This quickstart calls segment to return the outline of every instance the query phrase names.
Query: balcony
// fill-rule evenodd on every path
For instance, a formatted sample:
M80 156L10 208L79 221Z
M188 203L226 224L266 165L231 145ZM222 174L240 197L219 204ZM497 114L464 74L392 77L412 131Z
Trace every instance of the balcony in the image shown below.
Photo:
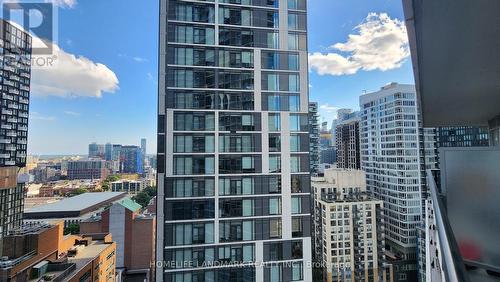
M450 183L450 168L445 167L440 169L446 171L439 176L444 177L441 191L446 191L441 193L436 180L441 178L437 177L437 171L427 170L427 179L431 197L426 201L425 230L426 277L430 277L430 281L498 281L498 273L500 273L500 265L494 256L499 252L497 232L492 231L496 227L483 216L474 218L483 212L492 213L482 206L471 208L475 200L464 199L457 203L457 194L463 192L461 186L452 184L453 189L446 189L446 185ZM461 177L454 177L457 182L464 182L469 176L465 175ZM489 226L481 229L482 223ZM475 230L468 225L473 223ZM457 214L457 208L462 211ZM481 241L474 241L474 237ZM481 177L485 178L484 171ZM486 193L487 197L492 196ZM495 236L490 239L490 235ZM498 158L498 155L492 157ZM459 171L463 173L464 169ZM446 154L444 158L446 162ZM484 180L488 183L488 179Z

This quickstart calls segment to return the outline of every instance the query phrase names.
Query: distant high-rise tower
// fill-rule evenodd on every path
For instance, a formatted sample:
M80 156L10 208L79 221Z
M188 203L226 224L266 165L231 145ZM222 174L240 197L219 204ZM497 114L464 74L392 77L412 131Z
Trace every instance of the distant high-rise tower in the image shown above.
M125 173L134 173L143 174L143 160L142 151L140 147L136 146L121 146L120 165L120 172Z
M94 143L89 144L88 155L89 158L100 158L105 159L105 145L103 144L98 144L94 142Z
M360 151L359 128L359 116L355 115L351 118L340 121L336 127L335 133L336 135L336 153L337 167L347 169L360 169Z
M0 19L0 56L2 60L0 78L0 89L2 90L0 112L1 127L0 132L0 238L6 235L7 231L21 224L24 204L24 184L17 184L17 172L26 165L29 102L30 94L31 60L31 35L6 21ZM0 239L0 257L2 247Z
M113 156L113 145L110 143L106 143L105 146L105 160L107 161L111 161Z
M144 159L145 157L146 159L147 149L146 151L147 147L146 148L147 144L147 140L146 138L142 138L141 141L141 151Z
M362 95L360 99L361 117L360 128L361 168L366 171L367 189L379 199L384 200L386 242L389 251L397 257L402 265L395 270L410 281L415 281L417 276L416 252L417 242L417 228L421 222L423 198L425 194L425 175L423 170L427 164L423 161L432 158L434 140L431 132L420 127L419 116L417 108L415 86L393 83L383 87L380 91ZM424 150L431 153L428 158L423 155Z
M158 150L157 261L172 262L194 261L194 265L180 264L167 264L157 267L157 281L312 281L311 261L308 102L308 70L307 63L306 0L238 0L194 1L160 0L160 13Z

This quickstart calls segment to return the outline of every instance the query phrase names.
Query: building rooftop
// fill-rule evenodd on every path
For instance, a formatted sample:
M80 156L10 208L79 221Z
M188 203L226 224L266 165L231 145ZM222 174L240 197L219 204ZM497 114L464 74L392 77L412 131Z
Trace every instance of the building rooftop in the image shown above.
M119 204L133 212L137 211L137 210L141 209L142 206L131 199L130 198L126 198L122 200L117 203Z
M123 192L98 192L94 193L90 192L67 198L65 198L57 202L33 207L25 210L25 217L28 219L59 217L59 218L66 217L77 217L83 214L85 214L98 209L106 205L125 197L127 194Z

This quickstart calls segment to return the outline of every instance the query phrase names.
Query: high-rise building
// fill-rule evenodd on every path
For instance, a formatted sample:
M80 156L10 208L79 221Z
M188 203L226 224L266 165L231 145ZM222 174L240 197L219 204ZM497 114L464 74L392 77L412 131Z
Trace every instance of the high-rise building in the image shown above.
M360 152L359 129L359 116L355 116L351 118L341 121L337 126L335 131L336 133L336 159L338 168L351 169L360 169Z
M384 215L387 250L399 260L394 269L398 275L396 279L412 281L416 280L417 274L416 256L417 236L417 228L421 222L422 207L425 190L425 182L423 170L425 167L423 150L433 151L433 148L423 148L435 143L431 138L423 139L428 135L425 130L421 128L416 100L415 86L392 83L383 87L379 91L362 95L360 99L361 117L360 127L361 167L366 171L367 189L377 198L384 201Z
M309 126L310 148L310 169L311 173L318 173L320 161L320 146L319 142L320 136L319 120L318 107L318 102L309 102Z
M343 121L354 117L353 114L353 110L351 109L342 108L337 110L337 114L336 118L332 121L331 125L330 132L331 145L335 147L337 143L336 139L337 135L336 134L337 125Z
M441 148L442 147L480 147L489 146L489 129L486 127L459 126L457 127L440 127L436 128L437 146Z
M104 159L105 157L105 145L103 144L98 144L94 142L94 143L89 144L88 155L89 158L100 158Z
M67 171L68 179L72 180L79 179L102 179L106 178L108 170L106 166L106 161L102 160L94 159L90 159L88 160L77 160L68 162L68 167Z
M294 280L312 281L312 271L308 264L311 259L309 173L308 86L306 30L306 0L223 0L215 2L190 2L171 0L161 0L160 5L160 52L158 142L157 261L191 261L194 265L165 265L157 268L157 281L203 280L288 281ZM228 267L211 267L211 263Z
M392 281L392 267L386 267L384 251L385 245L382 220L383 210L383 202L372 197L366 190L366 180L365 173L360 170L334 169L325 169L324 177L312 177L312 185L314 200L314 255L316 262L323 266L323 281Z
M107 161L111 161L113 156L113 145L110 143L106 143L105 146L105 151L104 156L105 154L105 160Z
M322 148L321 147L320 154L320 163L323 164L335 164L336 160L336 151L335 147L330 146L332 147Z
M0 112L1 127L0 132L0 229L0 238L10 230L21 224L24 199L24 185L17 183L17 174L20 169L26 166L26 160L28 125L28 116L30 92L31 62L31 35L6 21L0 19L0 56L2 60L0 76L0 86L2 90Z
M147 151L146 152L147 146L146 148L147 144L147 140L146 138L142 138L141 141L141 151L144 158L146 157Z
M143 174L143 160L142 151L140 147L136 146L121 146L120 167L120 172L125 173L134 173Z

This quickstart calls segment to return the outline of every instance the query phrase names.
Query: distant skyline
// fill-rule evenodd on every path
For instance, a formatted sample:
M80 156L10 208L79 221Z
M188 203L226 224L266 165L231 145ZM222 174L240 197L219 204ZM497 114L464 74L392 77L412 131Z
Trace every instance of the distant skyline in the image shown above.
M28 153L40 155L85 154L90 142L140 145L140 137L148 138L148 154L156 152L156 105L157 85L158 1L141 1L140 3L123 0L89 1L59 0L58 56L63 63L59 69L50 71L34 71L33 76L28 145ZM358 99L364 90L371 92L390 82L414 83L404 27L401 0L348 1L338 0L308 0L308 41L310 57L310 101L318 102L322 121L331 122L338 108L358 109Z

